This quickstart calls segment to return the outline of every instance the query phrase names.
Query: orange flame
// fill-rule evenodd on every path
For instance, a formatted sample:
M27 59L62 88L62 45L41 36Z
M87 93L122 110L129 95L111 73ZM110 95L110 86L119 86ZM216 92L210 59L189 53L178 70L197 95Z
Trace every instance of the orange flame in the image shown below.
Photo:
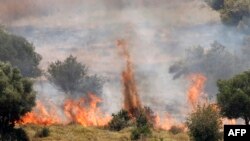
M89 102L90 103L86 103L84 98L80 98L79 100L73 100L69 99L65 100L64 105L62 109L63 110L65 115L59 116L58 117L57 111L54 105L50 106L49 109L44 106L40 101L37 101L36 106L33 110L33 111L28 113L24 116L16 123L21 124L31 124L29 123L42 125L61 124L66 124L71 122L78 123L84 126L101 126L105 125L111 120L111 116L103 114L98 106L97 106L102 100L98 97L93 94L88 94ZM67 118L65 121L65 117Z
M17 123L22 124L31 124L29 123L44 125L48 125L60 123L60 120L56 114L55 116L56 110L53 108L52 107L50 111L47 110L43 104L39 101L37 101L36 104L36 106L32 112L29 112L18 121Z
M123 70L122 75L122 80L124 88L123 94L124 96L124 109L128 111L133 117L136 117L137 113L137 111L141 109L142 108L141 103L139 98L138 93L136 86L136 81L135 83L134 75L131 58L128 50L127 43L125 40L118 40L117 43L117 45L121 50L122 55L125 57L126 64L126 68Z
M69 100L65 101L64 107L64 111L66 115L70 120L70 121L78 123L84 126L103 126L107 124L111 119L111 117L107 115L104 116L104 115L101 111L97 106L97 104L101 102L102 100L98 97L92 94L87 95L89 96L90 100L89 107L86 108L85 105L85 99L75 100Z
M188 101L190 105L191 104L193 108L196 106L199 101L201 96L202 96L204 86L206 79L206 77L204 75L200 74L193 74L189 76L190 80L191 80L191 84L189 88L187 93L188 97Z
M173 118L172 117L170 114L166 113L164 118L160 118L160 117L157 113L155 120L156 121L155 126L157 128L165 130L169 130L174 124L175 123L175 119Z

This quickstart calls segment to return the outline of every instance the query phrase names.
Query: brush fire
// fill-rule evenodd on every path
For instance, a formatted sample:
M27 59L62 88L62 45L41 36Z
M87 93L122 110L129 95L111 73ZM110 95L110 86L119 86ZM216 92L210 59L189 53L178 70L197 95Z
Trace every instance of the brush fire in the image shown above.
M18 121L16 122L19 124L30 124L47 125L60 124L65 125L70 123L74 123L79 124L86 127L89 126L103 126L107 125L112 118L109 114L104 112L100 106L101 104L105 104L100 97L93 93L88 93L87 96L76 99L66 98L60 108L60 109L52 103L46 104L39 100L37 100L36 105L31 112L29 112ZM135 119L142 112L146 112L148 120L152 122L155 128L158 129L169 130L173 125L177 125L182 128L185 128L185 126L179 122L167 112L163 113L162 117L159 113L153 111L148 107L143 106L143 102L141 101L139 93L138 93L134 70L131 56L130 56L128 44L126 40L117 40L116 44L120 54L125 62L125 66L121 74L121 81L123 86L122 93L124 99L123 104L123 108L128 112L131 117ZM190 81L190 85L187 91L187 99L190 106L193 110L198 103L202 99L204 84L205 86L206 77L200 73L189 75L187 80ZM63 115L58 112L62 110L63 111Z
M31 140L80 140L115 140L153 140L198 140L223 140L224 125L250 124L250 17L250 0L235 1L231 0L133 0L76 0L72 2L68 0L22 0L22 4L12 0L0 0L0 140L18 140L24 134ZM64 132L57 133L62 127L66 132L70 131L75 138L69 138L60 137ZM90 130L91 134L81 132L79 136L70 128Z

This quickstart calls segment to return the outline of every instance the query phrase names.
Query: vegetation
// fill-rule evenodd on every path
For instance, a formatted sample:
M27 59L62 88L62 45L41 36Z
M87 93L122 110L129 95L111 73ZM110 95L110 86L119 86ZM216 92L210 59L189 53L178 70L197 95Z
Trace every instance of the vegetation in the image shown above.
M95 75L90 77L87 73L87 69L88 70L86 66L81 64L82 63L77 62L77 58L70 55L70 56L66 58L63 62L61 61L57 61L53 63L50 64L48 70L49 75L48 77L51 82L57 86L63 91L68 94L74 94L78 92L81 93L86 93L91 92L96 94L100 94L101 92L103 82Z
M92 141L90 140L99 141L129 141L132 128L131 127L125 128L124 129L117 132L110 131L95 127L84 127L81 125L71 124L69 125L53 125L49 127L50 131L50 135L48 137L40 138L35 136L36 132L41 129L45 127L37 125L26 125L22 126L22 127L28 135L29 139L33 141L47 141L49 140L54 141L58 140L63 141ZM167 131L159 130L160 131L154 130L152 130L152 136L148 137L146 141L162 141L160 140L167 141L189 141L188 135L186 133L182 133L175 135L172 134Z
M150 128L151 126L151 125L148 121L148 120L145 114L143 113L142 113L137 117L136 122L136 128L134 128L131 132L131 140L135 140L142 139L149 137L151 134L152 136L152 132Z
M189 134L192 140L197 141L217 141L221 139L222 137L220 130L222 127L222 123L219 112L218 112L217 108L213 105L201 105L203 106L198 105L196 110L192 113L190 115L187 120L187 125L189 129Z
M34 46L25 39L25 38L7 33L7 32L1 29L0 30L0 61L7 62L9 62L14 66L20 69L23 76L28 77L35 77L40 75L41 74L41 70L38 67L39 63L41 60L41 56L34 51Z
M170 132L173 134L178 134L184 132L184 129L182 127L176 126L175 125L173 126L169 129L169 133Z
M129 126L129 122L131 119L129 116L128 112L126 110L122 110L120 111L116 114L112 114L112 118L113 117L111 121L109 122L108 127L111 130L115 131L119 131Z
M244 18L249 18L250 14L250 1L248 0L205 0L208 4L209 5L214 9L219 11L220 13L221 18L222 22L226 24L227 25L237 25L241 22L249 22L244 20L246 19Z
M43 128L42 129L37 131L35 135L37 137L43 138L44 137L48 137L50 135L50 131L49 128L45 127Z
M7 134L4 134L0 135L0 140L3 141L29 141L29 138L25 131L21 128L15 129L14 127L13 129L9 129Z
M221 109L221 114L226 117L230 118L241 118L245 120L245 124L249 126L250 116L250 110L249 112L250 106L250 71L247 71L237 75L230 79L226 80L219 80L217 84L219 91L217 98L218 103Z
M9 64L4 63L0 62L0 135L3 137L11 133L11 134L15 131L13 128L15 124L15 121L19 120L24 114L30 111L35 104L35 93L33 90L32 83L29 79L22 77L19 70L16 68L14 68Z
M213 9L218 10L224 7L224 0L205 0L209 6L211 6Z

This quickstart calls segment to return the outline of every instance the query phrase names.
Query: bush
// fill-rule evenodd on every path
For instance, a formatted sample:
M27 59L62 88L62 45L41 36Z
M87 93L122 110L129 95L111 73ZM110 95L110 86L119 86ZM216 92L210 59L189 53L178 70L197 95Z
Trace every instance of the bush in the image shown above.
M4 63L0 62L0 120L0 134L4 134L10 132L8 131L12 132L14 129L15 124L21 117L22 116L31 111L33 106L35 105L35 99L36 93L33 89L33 84L31 80L22 76L17 68L14 68L9 64Z
M21 128L15 129L14 128L9 130L5 133L4 134L0 134L0 140L5 141L29 141L29 138L25 131Z
M50 132L49 128L46 127L42 128L40 131L39 129L35 135L36 137L40 137L40 138L44 137L48 137L50 134Z
M175 134L179 134L179 133L183 132L183 128L178 126L173 126L169 129L169 133L170 132L175 135Z
M108 126L109 129L115 131L119 131L128 126L129 124L129 122L130 118L128 112L126 110L122 110L120 111L116 114L112 114L113 118L109 123Z
M147 119L146 115L143 113L141 113L136 120L136 128L132 130L131 135L131 140L136 140L145 138L151 135L152 133L152 131L150 129L150 124Z
M209 104L210 105L204 105L202 106L198 105L196 111L195 111L188 117L187 122L187 126L189 129L189 134L192 140L197 141L217 141L221 139L220 129L222 128L222 124L221 117L220 117L218 109L213 105Z

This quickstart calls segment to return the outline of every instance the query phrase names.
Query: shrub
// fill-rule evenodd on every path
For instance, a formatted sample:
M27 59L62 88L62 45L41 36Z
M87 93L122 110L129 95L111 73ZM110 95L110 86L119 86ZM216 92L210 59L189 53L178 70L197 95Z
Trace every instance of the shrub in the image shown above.
M24 115L32 110L32 108L35 104L35 99L36 93L33 89L33 82L29 79L22 76L17 68L13 68L9 63L4 63L0 62L0 134L4 134L9 132L13 132L16 121L17 121Z
M179 134L179 133L183 132L183 128L178 126L173 126L169 129L169 133L170 132L175 135L175 134Z
M14 127L13 129L9 129L6 133L2 134L0 134L0 140L5 141L29 141L29 138L25 131L21 128L15 129Z
M143 113L141 113L136 120L136 128L132 130L131 135L131 140L136 140L148 137L149 136L153 133L152 132L150 129L150 124L147 119L146 115Z
M126 110L122 110L120 111L116 114L112 114L113 118L109 123L108 126L109 129L115 131L119 131L128 126L129 124L129 122L130 118L128 112Z
M220 128L221 130L222 124L221 117L220 117L218 109L213 105L209 104L210 105L204 105L202 106L198 105L196 110L192 113L190 115L187 120L187 126L189 129L189 134L192 140L197 141L217 141L221 139Z
M46 127L42 128L42 129L37 131L35 135L36 137L40 137L40 138L44 137L48 137L50 135L50 131L49 128Z

